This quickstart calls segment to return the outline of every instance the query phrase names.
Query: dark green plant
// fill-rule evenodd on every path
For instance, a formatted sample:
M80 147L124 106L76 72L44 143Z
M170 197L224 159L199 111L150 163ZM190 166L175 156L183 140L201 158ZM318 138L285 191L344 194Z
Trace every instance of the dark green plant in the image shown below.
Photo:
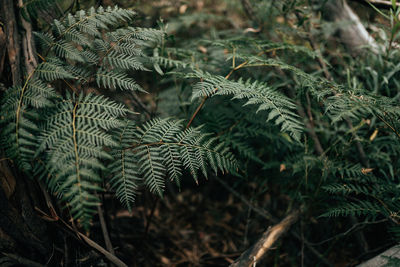
M188 16L175 22L173 43L166 40L164 31L131 26L135 12L119 8L93 9L78 12L52 24L51 32L36 33L42 61L33 73L28 73L25 83L8 89L2 99L1 137L8 157L12 158L20 170L43 180L50 190L70 206L73 216L87 228L99 202L97 192L103 191L103 184L108 184L122 203L130 210L138 192L143 187L162 197L166 178L179 184L182 176L189 175L197 182L199 174L207 177L210 171L235 174L259 185L258 190L250 197L255 198L273 188L289 198L285 204L289 207L304 205L308 208L310 217L358 216L369 222L387 218L389 230L398 235L399 207L399 81L398 50L391 49L357 58L345 57L342 63L334 63L335 55L326 50L324 55L306 48L312 40L296 33L288 22L276 26L270 16L297 14L298 27L309 23L304 3L293 1L256 1L271 8L264 14L257 14L256 23L264 21L261 33L253 34L232 30L214 29L197 38L178 38L195 22ZM124 105L106 97L107 92L119 90L145 92L134 78L153 68L160 75L151 91L160 91L157 101L159 118L140 120ZM218 16L205 16L221 24L225 20ZM392 44L396 36L393 32L384 42ZM270 29L279 28L280 36ZM321 38L318 32L312 38Z
M197 182L199 171L206 176L209 168L215 171L224 171L235 170L235 160L223 144L215 144L215 139L200 128L184 127L183 122L175 119L154 119L141 126L140 121L135 122L126 116L133 112L123 105L102 95L100 90L129 90L144 91L131 76L136 71L148 71L145 66L154 64L145 52L161 42L164 32L159 30L133 27L128 25L134 18L135 12L116 7L105 9L101 7L97 9L92 8L88 11L78 11L75 15L69 14L61 21L55 20L49 33L36 33L41 48L40 56L43 62L39 64L33 73L28 73L23 86L15 86L7 90L2 100L1 139L8 157L12 158L20 170L29 175L34 175L45 181L50 191L59 195L64 202L68 203L72 214L87 229L91 218L100 202L96 193L103 191L102 184L109 183L116 191L117 197L130 209L138 188L143 185L156 194L163 196L165 176L178 183L183 171L187 169Z
M310 209L311 217L357 216L366 221L379 221L385 218L388 222L388 230L398 234L399 190L399 105L399 52L391 46L397 37L397 21L394 17L398 10L391 11L393 30L389 29L388 37L383 40L382 52L375 54L365 48L365 53L354 58L341 51L344 56L343 62L338 63L333 52L325 51L326 60L319 52L311 51L300 44L315 46L315 37L322 47L328 43L316 29L303 35L293 32L293 15L297 15L296 27L316 22L307 18L313 16L307 11L305 1L281 1L256 1L271 6L271 13L288 16L284 23L275 25L274 20L265 13L263 18L254 18L253 23L264 22L267 28L256 36L235 31L213 30L196 39L187 40L182 36L180 48L164 48L164 60L158 59L161 65L170 70L173 79L167 91L177 94L177 98L161 98L160 113L165 114L164 107L176 105L180 108L174 112L189 120L195 117L194 124L203 123L236 153L242 176L263 186L278 187L281 194L290 196L289 207L303 204ZM266 41L278 39L277 30L282 34L282 43ZM338 26L318 22L322 24L321 28ZM195 51L187 47L201 47L203 51ZM183 24L177 34L186 31ZM183 75L187 80L177 83Z

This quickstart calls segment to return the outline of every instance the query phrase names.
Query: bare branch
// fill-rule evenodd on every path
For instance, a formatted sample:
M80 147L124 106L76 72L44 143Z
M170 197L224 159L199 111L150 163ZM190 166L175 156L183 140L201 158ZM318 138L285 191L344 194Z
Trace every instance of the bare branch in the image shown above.
M258 262L272 247L277 240L285 233L290 229L290 226L298 220L300 213L299 209L294 210L288 215L280 222L267 230L263 235L252 247L247 250L230 266L233 267L247 267L252 265Z

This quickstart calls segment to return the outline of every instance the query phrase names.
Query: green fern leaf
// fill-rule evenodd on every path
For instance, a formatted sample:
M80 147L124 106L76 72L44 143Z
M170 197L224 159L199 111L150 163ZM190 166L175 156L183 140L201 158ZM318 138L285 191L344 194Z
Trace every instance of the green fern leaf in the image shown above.
M132 78L129 78L127 74L115 71L111 71L99 70L96 75L96 79L97 85L100 87L104 87L113 90L115 90L117 87L124 90L136 90L140 91L145 92Z
M210 97L216 95L233 95L233 99L249 99L244 105L259 105L257 112L264 110L269 112L267 121L274 120L276 124L281 126L281 131L290 133L294 139L299 140L303 129L303 125L298 116L294 111L296 109L296 105L294 102L283 95L272 89L265 84L257 81L253 82L249 80L245 81L240 80L236 81L230 81L221 76L215 76L210 74L197 71L185 77L194 77L201 78L202 82L197 83L193 88L192 100L201 97Z
M80 221L84 227L88 227L92 216L96 211L95 207L99 204L98 198L94 195L94 191L101 191L99 184L102 180L99 172L106 169L101 161L113 158L102 148L106 146L115 148L118 144L107 131L123 126L118 117L126 114L126 109L102 96L89 95L85 96L81 95L79 98L68 96L66 101L59 102L54 112L46 118L46 123L43 128L42 133L39 139L41 143L35 155L44 154L46 159L46 168L56 181L48 185L58 186L51 191L59 190L64 192L63 197L72 207L71 211L74 217Z

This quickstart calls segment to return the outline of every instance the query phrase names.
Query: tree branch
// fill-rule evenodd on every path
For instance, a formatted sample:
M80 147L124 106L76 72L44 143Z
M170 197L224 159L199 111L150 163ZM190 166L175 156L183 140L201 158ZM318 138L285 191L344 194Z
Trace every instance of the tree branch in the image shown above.
M291 225L295 223L298 219L300 214L300 209L295 209L280 222L272 227L270 227L254 245L243 253L234 263L229 266L234 267L246 267L250 266L259 262L262 258L271 248L274 244L282 235L288 231Z
M237 192L221 179L217 176L213 176L218 182L235 196L238 198L249 207L256 213L262 217L276 224L280 221L272 215L267 211L265 209L259 208L254 205L248 200ZM300 235L293 231L289 232L298 240L304 242L304 243L309 250L327 266L333 266L326 258L313 247L309 241L301 237Z

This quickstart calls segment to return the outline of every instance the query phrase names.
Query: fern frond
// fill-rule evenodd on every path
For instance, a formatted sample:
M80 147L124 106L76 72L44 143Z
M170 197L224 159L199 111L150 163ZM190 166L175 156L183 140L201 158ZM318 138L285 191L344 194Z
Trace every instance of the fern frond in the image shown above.
M144 56L144 54L142 50L139 45L128 43L121 43L114 46L114 50L119 52L120 53L126 54L134 56Z
M81 54L79 50L72 45L71 43L64 41L59 41L54 43L54 50L57 56L61 58L69 59L74 60L80 62L85 62L85 61Z
M114 136L118 137L118 147L111 151L113 158L113 160L107 167L113 177L110 180L111 187L116 191L116 196L121 202L130 211L134 203L137 192L142 183L142 180L140 176L137 156L133 151L123 149L129 146L131 141L135 138L134 133L136 129L136 124L129 120L125 120L123 127L116 129Z
M114 67L123 69L144 70L148 70L143 66L142 62L139 61L137 57L122 53L118 53L114 51L110 52L105 58L105 61L108 62L111 67Z
M5 97L5 101L2 101L1 108L4 113L0 122L4 128L1 134L2 143L5 148L7 155L15 160L20 168L24 171L31 171L30 164L33 158L34 152L37 146L36 132L38 132L37 122L39 117L37 109L50 107L54 104L50 100L58 98L53 88L40 80L34 77L36 73L32 73L25 83L23 87L17 86L8 89Z
M33 33L36 38L36 39L43 50L44 50L48 49L53 46L54 41L55 43L55 38L50 33L34 32Z
M194 69L194 66L192 66L189 63L178 60L162 57L157 56L151 58L151 62L158 64L166 68L181 68L183 69L187 67L192 67L190 68Z
M165 33L164 31L151 28L128 27L124 28L123 28L116 30L113 34L114 38L120 42L122 42L134 44L144 44L148 42L143 43L137 40L148 41L158 43L160 42L163 37Z
M64 35L76 29L87 34L91 36L97 37L101 36L100 35L99 29L108 29L109 26L113 25L120 24L120 22L125 22L134 18L135 12L130 10L122 9L116 6L113 8L109 7L105 9L103 7L99 7L97 10L93 7L87 12L82 10L77 12L74 16L70 15L62 22L66 29L62 34Z
M115 90L117 87L124 90L136 90L144 92L147 92L139 86L134 80L135 79L129 78L127 74L115 71L111 71L99 70L96 75L96 79L97 85L100 87L104 87L113 90Z
M144 183L152 193L157 194L162 198L165 185L164 179L165 173L165 168L163 164L162 165L163 158L160 154L160 148L156 146L152 147L144 144L144 148L136 152L139 159L140 171L144 178Z
M174 120L167 118L165 119L154 119L146 123L140 127L134 127L131 125L121 130L120 141L121 148L116 149L113 153L115 161L120 163L112 164L114 177L111 181L112 187L119 188L116 194L123 198L130 205L139 186L142 182L152 192L162 196L165 186L165 178L168 174L170 180L174 181L179 185L182 174L184 169L188 170L197 183L198 177L199 170L207 177L207 170L210 166L215 172L219 171L226 172L231 171L236 169L236 163L233 156L223 144L216 144L216 138L211 138L208 134L202 133L200 128L194 128L184 129L183 120Z
M91 71L84 67L78 66L69 65L63 67L63 71L64 69L68 75L72 75L72 76L75 80L83 85L89 82L90 78L92 75ZM66 76L64 79L67 78Z
M40 79L46 81L52 81L60 79L74 79L75 77L65 69L64 68L58 60L54 60L50 59L46 62L42 62L44 63L39 64L35 70L35 75Z
M67 32L65 28L63 28L63 32L62 30L59 35L63 34L64 32L64 36L63 36L66 41L69 41L82 46L89 46L90 44L90 39L84 34L78 30L76 29L72 29L68 31Z
M182 121L172 121L169 119L156 119L146 124L143 128L139 128L136 135L138 138L137 142L132 148L134 151L141 150L143 146L149 148L145 150L147 156L152 159L161 164L165 164L164 170L171 170L172 174L171 179L177 180L180 175L178 168L181 166L190 171L190 173L197 182L198 177L197 173L200 169L206 177L206 169L209 164L216 173L219 169L223 172L227 172L234 169L236 164L232 155L223 144L214 145L216 140L207 134L201 132L200 128L190 128L182 131ZM162 150L151 150L152 147L160 147ZM160 171L155 174L159 176L163 175ZM150 163L143 162L144 164L150 166ZM159 156L160 152L165 158ZM142 160L146 160L143 156Z
M298 68L276 59L270 58L266 59L258 56L250 56L239 54L232 54L227 58L231 60L234 55L237 59L241 59L248 63L243 67L275 67L279 68L283 70L288 70L298 77L300 77L302 81L305 86L314 87L320 86L329 82L309 74Z
M343 90L338 91L332 96L327 97L325 101L325 112L331 116L332 123L340 121L346 118L353 119L361 118L373 115L377 115L382 117L391 116L395 118L400 117L397 100L391 98L380 96L357 90L341 89ZM326 93L326 91L320 93L320 100Z
M25 106L19 105L21 97L15 101L17 102L11 106L16 109L7 111L5 115L2 118L1 124L2 130L0 134L1 142L0 142L8 157L13 158L17 165L22 171L27 172L31 171L31 164L37 144L37 139L34 134L38 131L38 128L34 122L34 118L38 116L34 110L28 109ZM17 89L11 88L8 90L20 90L20 88L16 87ZM2 106L2 108L7 106Z
M370 195L371 189L369 189L366 185L358 184L356 185L351 183L347 183L343 184L335 183L336 184L332 184L325 186L322 187L324 190L332 194L337 194L348 195L352 193L357 194L359 194Z
M269 51L286 50L290 50L296 53L302 52L309 57L314 59L318 57L318 54L314 51L311 50L304 46L295 45L287 43L275 42L271 42L267 40L262 40L250 38L248 36L244 37L236 37L223 39L213 40L208 40L204 41L204 42L213 46L217 46L225 48L246 49L252 48L256 51L263 51L267 52Z
M85 96L81 95L79 98L68 96L66 100L58 103L54 112L48 116L39 139L40 145L36 153L38 155L45 151L46 167L55 181L47 185L52 186L51 191L60 190L64 192L63 197L71 206L71 212L85 227L89 226L90 218L96 211L95 207L100 203L94 192L101 191L99 184L102 180L99 172L106 169L101 161L113 158L103 149L104 146L113 147L118 145L107 131L124 125L117 118L126 114L126 109L121 105L109 100L102 96L89 95Z
M130 211L135 200L138 189L142 182L139 172L138 173L139 168L137 164L137 157L132 151L120 149L113 153L113 163L108 166L108 168L113 175L109 182L114 190L116 190L116 196L125 207Z
M371 202L367 201L363 201L359 200L361 201L349 202L347 203L335 208L330 209L329 211L321 215L321 217L328 217L349 216L349 215L356 216L367 215L369 216L376 217L377 215L382 213L382 208L376 203Z
M296 107L295 103L291 100L270 87L264 83L256 81L253 82L249 80L245 81L240 80L236 81L230 81L221 76L211 75L212 74L197 71L187 75L186 77L194 77L202 79L202 81L194 85L193 90L192 100L201 97L208 97L216 95L233 95L232 99L249 99L245 104L246 105L254 104L259 106L257 112L265 110L269 113L267 121L271 120L275 120L275 124L280 125L283 132L288 132L294 139L299 140L303 129L302 122L299 121L299 117L294 111Z

